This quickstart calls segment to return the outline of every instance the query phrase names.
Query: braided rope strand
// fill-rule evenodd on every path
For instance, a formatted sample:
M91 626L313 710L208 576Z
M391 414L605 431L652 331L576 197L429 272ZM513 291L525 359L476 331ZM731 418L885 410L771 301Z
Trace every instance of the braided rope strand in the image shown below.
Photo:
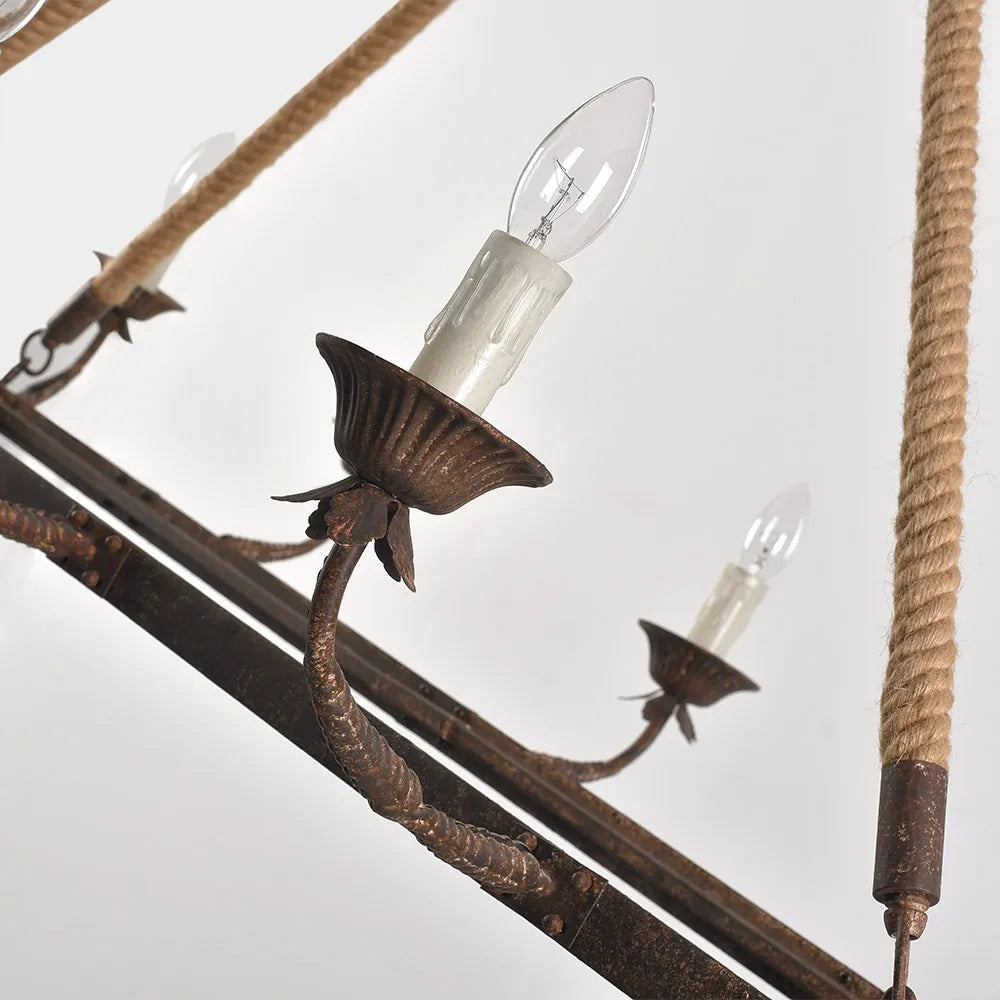
M917 185L917 222L914 242L910 321L911 327L901 449L895 559L894 612L881 705L880 747L883 765L906 759L921 760L947 767L950 750L950 721L956 653L954 616L960 577L959 567L968 353L967 329L973 272L972 231L974 213L982 0L930 0L927 21L922 127Z
M330 111L402 48L454 0L401 0L244 141L213 171L204 177L129 243L93 280L93 293L108 305L119 305L158 263L177 250L201 226L245 189L259 173L274 163L293 144L327 116Z

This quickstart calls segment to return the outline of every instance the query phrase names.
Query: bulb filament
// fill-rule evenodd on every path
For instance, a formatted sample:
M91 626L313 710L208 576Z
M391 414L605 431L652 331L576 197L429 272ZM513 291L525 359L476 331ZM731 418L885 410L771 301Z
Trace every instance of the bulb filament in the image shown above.
M771 555L772 551L770 546L764 546L749 568L749 572L754 575L759 574Z
M540 249L545 243L552 230L554 222L567 211L586 193L575 181L557 157L552 157L557 169L552 179L558 186L558 195L547 211L541 218L538 224L529 234L525 243L534 249Z

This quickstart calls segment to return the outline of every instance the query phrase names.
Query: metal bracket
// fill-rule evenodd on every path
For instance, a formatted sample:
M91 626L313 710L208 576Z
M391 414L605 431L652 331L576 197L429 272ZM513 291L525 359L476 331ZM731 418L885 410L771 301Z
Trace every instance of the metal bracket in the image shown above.
M343 625L337 640L349 683L407 727L433 744L537 819L788 996L803 997L879 998L882 990L582 787L552 779L537 768L537 757L469 708ZM10 393L0 388L0 431L208 584L291 644L302 644L308 600L258 564L239 556L231 546ZM59 495L14 483L12 464L7 471L12 498L57 510ZM595 927L599 916L614 933L612 914L619 908L618 893L608 886L586 926ZM246 660L238 678L227 678L228 690L243 701L259 673ZM279 729L274 713L279 691L255 694L248 705ZM163 639L180 653L190 637L175 632ZM462 803L435 793L435 804L460 813ZM491 815L492 828L517 837L524 825L509 830ZM316 736L310 711L303 723ZM0 451L0 485L4 485L4 465ZM431 766L423 762L424 787ZM221 660L229 659L225 648L216 650ZM123 580L134 572L126 565ZM577 958L584 943L575 943ZM473 821L487 826L481 815Z
M66 515L73 525L90 537L96 545L95 556L90 560L86 561L71 557L48 557L71 575L80 579L82 583L101 597L105 596L117 577L126 560L133 550L132 544L124 538L120 534L80 505L74 504Z

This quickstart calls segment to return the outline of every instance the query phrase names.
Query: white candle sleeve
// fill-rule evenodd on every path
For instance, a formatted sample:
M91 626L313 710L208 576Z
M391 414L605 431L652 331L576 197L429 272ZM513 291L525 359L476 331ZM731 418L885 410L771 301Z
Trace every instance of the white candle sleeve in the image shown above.
M541 325L573 281L568 273L545 255L499 229L490 235L441 313L431 323L425 335L425 345L409 371L477 413L482 413L500 387L510 379Z
M764 580L735 564L728 564L713 591L700 610L688 638L698 646L720 657L725 657L734 642L739 638L768 589Z

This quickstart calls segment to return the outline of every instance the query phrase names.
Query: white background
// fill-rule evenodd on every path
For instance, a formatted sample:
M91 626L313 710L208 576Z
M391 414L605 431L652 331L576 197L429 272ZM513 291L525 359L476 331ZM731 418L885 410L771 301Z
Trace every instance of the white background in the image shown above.
M806 539L730 658L763 687L694 714L701 740L689 748L673 725L637 764L597 789L619 808L873 980L886 981L891 947L869 888L877 790L877 703L890 610L891 539L905 344L924 5L916 0L683 4L656 0L463 0L190 242L163 285L189 309L134 328L134 346L116 340L45 413L214 529L285 540L300 535L306 511L267 499L339 478L331 431L333 384L312 343L318 329L346 336L405 366L483 239L503 222L515 178L540 136L580 102L623 77L646 73L658 87L657 117L642 178L620 218L567 268L576 281L487 415L554 471L551 488L495 492L447 518L414 517L418 595L390 582L374 558L366 559L346 601L350 624L530 746L566 755L603 756L622 748L640 727L639 705L615 699L650 689L638 616L684 631L757 510L781 488L805 478L815 501ZM0 557L0 997L12 998L193 998L340 995L604 998L614 989L373 815L356 795L34 553L5 546ZM116 250L155 214L177 161L207 134L249 131L377 17L383 3L118 0L2 79L2 360L94 271L91 249ZM997 799L995 600L1000 582L1000 353L997 17L986 24L964 570L945 895L914 955L914 981L922 998L1000 997L986 958L995 947ZM318 552L278 571L307 593L320 561Z

